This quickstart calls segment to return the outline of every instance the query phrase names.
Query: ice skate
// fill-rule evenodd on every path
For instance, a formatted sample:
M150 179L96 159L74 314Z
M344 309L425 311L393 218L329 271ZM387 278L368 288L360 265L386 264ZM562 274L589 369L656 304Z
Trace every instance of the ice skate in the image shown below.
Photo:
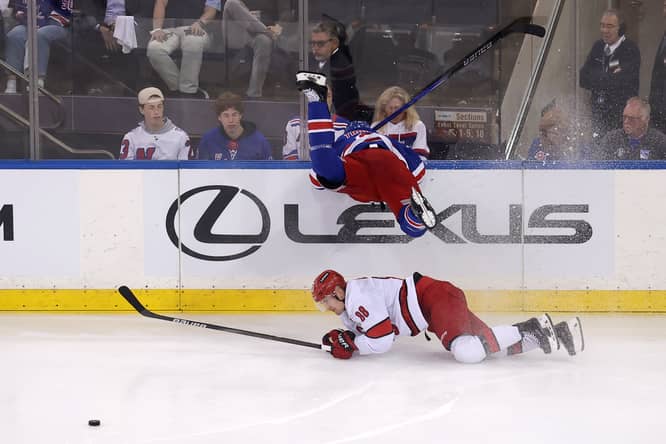
M545 314L537 318L532 318L520 323L514 324L523 338L527 338L533 340L546 354L550 354L553 349L558 349L559 345L549 314Z
M427 228L430 229L435 228L437 221L436 213L428 201L419 191L412 187L411 201L411 205L412 209L419 217Z
M298 90L304 94L309 102L326 102L327 93L326 76L319 73L307 71L299 71L296 75L296 82Z
M554 326L554 329L560 343L562 343L566 349L570 356L574 356L579 352L584 350L584 339L582 329L582 325L579 318L575 316L575 318L565 321L559 323Z

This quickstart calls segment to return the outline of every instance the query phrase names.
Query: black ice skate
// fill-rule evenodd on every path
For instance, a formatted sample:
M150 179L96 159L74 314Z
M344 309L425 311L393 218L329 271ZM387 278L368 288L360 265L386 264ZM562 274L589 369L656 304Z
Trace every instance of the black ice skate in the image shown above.
M411 205L412 209L416 214L422 220L424 224L428 229L432 229L436 226L437 220L436 214L434 210L428 201L419 191L412 187L411 201Z
M542 350L547 354L551 353L553 349L559 349L559 342L556 335L549 315L545 314L537 318L532 318L526 321L520 323L514 324L518 329L522 337L530 339L537 343Z
M326 102L327 96L326 76L319 73L307 71L299 71L296 75L296 82L298 90L304 94L309 102Z
M584 339L582 329L582 325L579 318L576 317L567 321L558 323L554 327L555 332L559 340L564 346L569 354L569 355L574 356L579 352L584 350Z

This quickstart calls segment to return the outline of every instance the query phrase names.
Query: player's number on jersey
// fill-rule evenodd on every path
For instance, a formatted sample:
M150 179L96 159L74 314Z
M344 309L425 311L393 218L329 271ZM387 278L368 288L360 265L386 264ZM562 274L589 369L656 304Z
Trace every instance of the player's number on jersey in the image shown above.
M365 307L361 306L360 305L358 309L355 313L355 314L362 322L369 317L369 313Z

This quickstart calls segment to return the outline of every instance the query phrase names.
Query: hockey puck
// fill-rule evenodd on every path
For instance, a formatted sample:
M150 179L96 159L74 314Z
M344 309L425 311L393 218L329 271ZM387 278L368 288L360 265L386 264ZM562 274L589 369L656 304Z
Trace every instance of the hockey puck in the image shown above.
M99 419L91 419L88 421L88 425L91 426L100 426L101 422Z

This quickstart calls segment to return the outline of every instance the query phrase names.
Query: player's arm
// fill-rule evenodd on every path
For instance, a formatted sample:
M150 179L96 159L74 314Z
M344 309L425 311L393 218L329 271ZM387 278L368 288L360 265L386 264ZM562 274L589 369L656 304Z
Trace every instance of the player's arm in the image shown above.
M359 324L365 333L363 334L357 334L354 340L354 344L361 355L385 353L390 349L394 341L395 336L387 308L382 304L378 303L372 299L366 298L355 298L348 301L345 309L352 323ZM358 299L357 303L354 299Z

